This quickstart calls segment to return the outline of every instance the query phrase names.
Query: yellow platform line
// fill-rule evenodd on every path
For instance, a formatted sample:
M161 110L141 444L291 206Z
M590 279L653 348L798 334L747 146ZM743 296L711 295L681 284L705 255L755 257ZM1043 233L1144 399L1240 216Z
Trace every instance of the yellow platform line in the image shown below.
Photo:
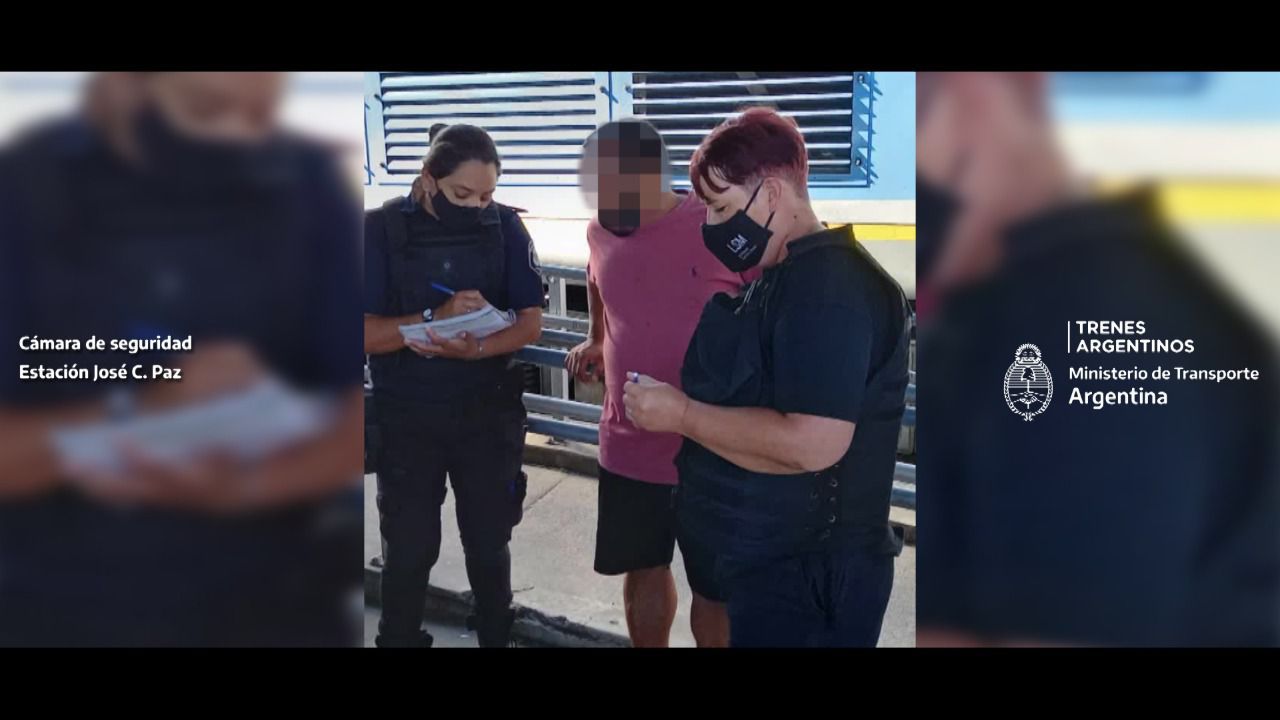
M854 223L853 228L855 237L860 241L914 241L916 237L916 229L914 225L870 224L860 224Z
M1280 223L1280 182L1268 181L1190 181L1167 180L1154 183L1160 208L1174 222L1220 222L1254 224ZM1105 193L1120 192L1132 189L1138 182L1123 180L1108 180L1097 183L1099 190Z

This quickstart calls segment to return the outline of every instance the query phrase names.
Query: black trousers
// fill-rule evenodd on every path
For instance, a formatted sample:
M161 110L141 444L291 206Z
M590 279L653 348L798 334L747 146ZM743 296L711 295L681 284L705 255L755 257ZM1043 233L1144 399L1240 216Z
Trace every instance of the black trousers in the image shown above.
M726 593L732 647L876 647L891 593L894 576L894 556L863 551L827 551L778 559L743 571L733 570L730 562L721 563L722 585Z
M382 444L377 470L380 525L384 546L384 563L381 580L382 613L379 625L379 645L392 646L418 642L430 572L438 558L441 540L441 508L446 496L446 476L456 493L456 509L468 576L474 598L478 636L481 645L506 645L513 617L509 544L512 528L519 520L526 487L522 467L526 414L520 398L521 388L512 381L490 392L450 406L427 406L375 397Z
M0 647L359 647L361 633L351 605L352 593L360 588L359 559L363 544L363 500L345 495L249 516L215 518L193 513L153 509L115 510L67 493L40 499L10 509L8 533L0 533ZM15 532L16 513L30 513L31 534ZM43 537L34 530L46 527Z

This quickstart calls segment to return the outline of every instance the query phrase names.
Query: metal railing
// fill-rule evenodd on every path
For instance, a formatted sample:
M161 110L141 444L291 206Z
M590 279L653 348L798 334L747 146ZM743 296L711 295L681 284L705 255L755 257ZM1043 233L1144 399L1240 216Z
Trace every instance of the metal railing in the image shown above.
M544 266L542 270L551 288L549 313L543 315L543 331L538 345L526 347L516 353L516 359L552 371L563 371L568 350L587 339L588 320L567 316L564 304L564 280L585 281L585 270L559 266ZM565 375L558 375L558 382L551 383L554 391L562 397L525 392L523 397L528 415L528 425L531 432L559 439L595 445L599 445L599 424L602 408L598 405L567 399L568 389ZM916 501L915 467L912 463L897 462L891 501L894 506L915 510ZM915 372L911 370L906 395L907 407L902 421L904 427L914 427L916 419L915 398Z
M528 427L531 432L559 439L595 445L599 445L599 423L602 411L601 406L548 395L524 392L523 399L528 415ZM516 353L517 359L563 376L567 350L585 340L588 320L563 315L563 286L551 296L562 301L543 317L542 345L527 346ZM914 510L916 502L915 465L897 461L892 492L892 505ZM907 406L902 423L904 428L914 427L916 419L915 400L915 372L911 370L906 395ZM544 267L543 272L553 281L567 279L585 279L585 271L573 268ZM365 365L365 393L372 392L369 367ZM567 384L562 381L558 385L567 396Z

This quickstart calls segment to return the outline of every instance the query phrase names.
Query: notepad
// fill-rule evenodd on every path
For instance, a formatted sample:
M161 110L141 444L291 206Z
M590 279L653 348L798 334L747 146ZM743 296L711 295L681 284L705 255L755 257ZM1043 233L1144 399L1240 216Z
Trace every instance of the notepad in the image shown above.
M429 329L442 339L451 339L465 332L479 339L490 336L515 324L516 316L513 311L500 311L488 303L483 309L437 321L399 326L400 332L405 339L428 343L432 342L426 331Z
M70 466L92 468L114 472L124 468L121 442L134 447L157 463L177 463L209 452L225 452L246 461L260 459L283 447L314 436L325 428L330 420L332 404L326 399L301 393L274 379L265 379L249 389L198 404L118 421L97 422L86 425L58 428L52 435L53 444L62 462Z

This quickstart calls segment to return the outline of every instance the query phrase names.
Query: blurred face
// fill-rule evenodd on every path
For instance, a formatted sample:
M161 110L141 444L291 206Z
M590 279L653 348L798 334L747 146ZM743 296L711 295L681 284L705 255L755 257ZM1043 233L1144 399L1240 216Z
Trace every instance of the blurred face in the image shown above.
M1052 129L1044 110L1045 79L1042 73L1008 73L973 72L969 73L940 73L931 81L926 111L922 113L917 129L917 160L919 177L955 193L964 200L979 205L1000 205L1030 192L1025 179L1052 157L1046 150L1053 146Z
M275 72L160 72L146 81L148 96L161 114L175 129L193 139L227 142L252 142L264 139L277 127L278 114L285 89L286 74Z
M128 117L140 106L144 99L144 85L135 73L127 72L103 72L94 74L90 81L87 98L89 111L97 116L113 120Z
M928 231L933 279L941 285L959 285L991 272L1000 262L1004 229L1062 199L1070 190L1070 173L1060 155L1044 99L1045 79L1042 73L944 73L930 80L931 86L917 126L918 178L921 184L930 183L949 199L935 204L945 218L926 219L928 204L918 207L922 231Z
M929 73L927 100L923 97L919 101L922 109L917 126L917 171L920 179L942 188L955 191L966 145L966 119L960 107L960 100L952 84L952 73Z
M630 145L635 145L635 141L628 142L617 138L599 138L596 143L594 150L584 157L582 168L582 186L588 205L594 210L601 225L614 234L627 235L664 214L665 180L660 156L655 158L650 147L648 155L639 155Z
M492 201L498 180L498 171L495 165L475 160L471 160L460 164L451 174L439 179L433 178L423 170L423 186L429 196L435 196L439 191L453 205L462 207L483 208L488 206Z

